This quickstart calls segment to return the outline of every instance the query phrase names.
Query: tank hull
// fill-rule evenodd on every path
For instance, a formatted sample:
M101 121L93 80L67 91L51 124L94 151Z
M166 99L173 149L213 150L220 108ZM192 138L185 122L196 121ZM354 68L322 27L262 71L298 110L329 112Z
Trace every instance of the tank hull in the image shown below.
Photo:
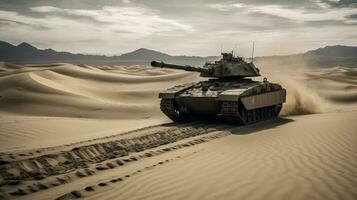
M219 114L220 110L220 102L215 99L217 98L213 97L180 97L180 96L175 99L179 107L186 107L190 114L197 114L212 115Z
M243 79L235 80L229 79L225 80L219 79L209 79L211 80L194 83L190 83L183 85L176 86L160 93L159 96L161 99L161 110L170 118L174 121L187 121L198 115L215 115L222 116L228 120L243 124L248 124L272 118L277 117L281 109L282 105L286 100L286 90L278 84L267 82L260 82L249 79Z

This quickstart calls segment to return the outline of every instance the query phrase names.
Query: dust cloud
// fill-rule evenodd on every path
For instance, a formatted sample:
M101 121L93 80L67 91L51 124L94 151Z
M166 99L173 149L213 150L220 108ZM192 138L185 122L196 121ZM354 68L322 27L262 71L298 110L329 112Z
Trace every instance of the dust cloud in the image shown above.
M308 79L306 75L306 71L309 71L305 67L301 67L293 69L279 66L270 66L272 67L263 68L262 72L263 76L268 77L269 81L280 84L284 88L287 90L287 97L286 102L283 106L283 109L281 113L282 116L312 114L321 113L326 111L327 104L326 100L322 97L313 89L307 86Z
M290 115L298 115L311 114L320 113L324 111L325 101L313 91L310 89L303 85L303 83L299 83L294 80L290 80L287 82L283 80L278 83L281 83L287 90L287 99L285 104L281 113L281 115L285 116Z

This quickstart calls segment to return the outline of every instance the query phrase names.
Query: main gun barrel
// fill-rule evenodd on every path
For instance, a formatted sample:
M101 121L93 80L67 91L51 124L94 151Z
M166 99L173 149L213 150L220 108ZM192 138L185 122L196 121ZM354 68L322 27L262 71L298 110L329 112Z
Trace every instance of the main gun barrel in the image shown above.
M199 67L195 67L187 65L178 65L163 63L165 62L152 61L151 64L151 66L155 67L166 68L176 69L188 71L194 71L208 74L210 70L205 68Z

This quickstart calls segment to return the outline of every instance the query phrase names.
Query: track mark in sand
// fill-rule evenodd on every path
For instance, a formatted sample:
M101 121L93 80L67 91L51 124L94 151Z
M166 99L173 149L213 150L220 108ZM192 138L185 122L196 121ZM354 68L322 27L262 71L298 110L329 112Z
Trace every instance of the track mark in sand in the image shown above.
M86 197L86 195L90 195L90 192L92 192L96 191L100 189L100 187L103 188L112 184L117 184L134 176L140 173L144 173L146 171L155 169L155 168L165 164L165 163L186 157L186 156L198 153L198 151L194 151L184 156L177 156L174 158L166 159L162 161L160 161L155 164L148 166L145 167L123 176L115 178L111 178L110 180L102 181L101 182L97 184L97 190L92 186L87 186L80 190L75 190L68 193L66 193L55 199L57 200L70 199L74 199L84 197ZM220 133L206 138L210 138L206 142L210 140L219 138L225 136L226 134ZM194 144L192 145L199 144L201 143L194 143L198 141L197 139L196 141L192 141L188 142ZM80 195L77 196L73 195L74 192L76 192Z
M64 151L11 162L4 162L0 164L0 189L6 193L8 198L30 194L42 190L46 190L72 181L76 179L94 175L100 171L107 170L119 167L128 163L137 161L144 158L148 158L168 152L209 141L213 139L227 135L230 132L220 131L225 128L205 126L205 128L188 126L184 127L172 127L165 130L158 130L148 134L144 134L134 137L89 145L76 147L68 151ZM146 169L142 169L127 175L121 178L128 178L141 172ZM181 140L187 139L192 138L190 141L179 144ZM70 193L65 198L72 196L77 197L77 195ZM169 161L164 161L161 163L157 163L154 167L162 164ZM134 156L129 154L143 152ZM162 147L161 149L151 150L150 149ZM33 180L39 181L33 185ZM102 184L97 186L103 187L106 185Z

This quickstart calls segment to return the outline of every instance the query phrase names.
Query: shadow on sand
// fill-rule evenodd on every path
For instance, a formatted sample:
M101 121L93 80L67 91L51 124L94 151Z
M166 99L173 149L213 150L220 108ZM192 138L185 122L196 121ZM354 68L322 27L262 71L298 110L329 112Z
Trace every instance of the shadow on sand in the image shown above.
M185 123L171 123L165 124L162 126L173 127L178 127L182 128L186 127L205 128L210 128L208 127L216 128L219 130L229 131L231 134L238 135L245 135L255 133L264 130L272 129L277 127L294 121L293 119L283 117L279 117L275 119L272 119L264 121L249 125L242 125L234 124L227 122L223 119L219 117L214 117L216 118L211 118Z
M294 121L293 119L279 117L279 118L269 120L260 122L258 123L245 126L237 126L237 127L230 130L231 133L237 135L245 135L255 133L264 130L272 129L277 128L277 127Z

